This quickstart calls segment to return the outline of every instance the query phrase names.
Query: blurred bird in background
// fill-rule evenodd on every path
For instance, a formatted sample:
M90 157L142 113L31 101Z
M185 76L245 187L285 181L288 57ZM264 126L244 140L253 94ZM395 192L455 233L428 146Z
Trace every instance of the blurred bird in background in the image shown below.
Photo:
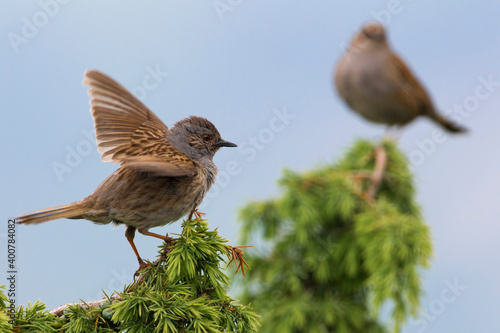
M392 50L387 41L386 34L384 27L377 23L365 25L353 39L350 46L336 67L334 78L334 83L340 96L352 110L371 122L385 124L389 126L403 126L420 116L427 117L438 124L447 131L451 133L459 133L466 132L466 129L445 118L437 112L427 92L413 74L408 67Z

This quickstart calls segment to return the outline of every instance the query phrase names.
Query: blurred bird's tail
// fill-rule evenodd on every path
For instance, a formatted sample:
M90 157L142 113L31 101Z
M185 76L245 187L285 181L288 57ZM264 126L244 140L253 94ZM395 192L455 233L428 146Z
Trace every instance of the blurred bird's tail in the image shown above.
M81 215L88 212L88 208L84 208L77 202L71 204L43 209L32 212L19 216L15 218L16 223L23 224L36 224L53 220L63 218L80 218Z
M437 113L433 113L428 115L429 117L430 118L436 122L443 128L447 131L451 133L464 133L468 131L467 129L463 127L458 125L450 120L444 117Z

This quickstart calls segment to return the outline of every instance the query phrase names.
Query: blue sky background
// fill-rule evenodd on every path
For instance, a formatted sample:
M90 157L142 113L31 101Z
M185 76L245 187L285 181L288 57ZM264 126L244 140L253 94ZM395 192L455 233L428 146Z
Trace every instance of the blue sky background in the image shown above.
M267 198L279 194L276 183L284 167L300 171L338 159L356 138L378 139L385 129L365 122L346 108L332 90L331 72L353 34L364 22L379 18L388 28L391 43L429 89L438 108L453 115L472 131L466 136L446 136L445 141L432 139L437 126L426 120L418 120L405 129L399 144L413 163L419 202L432 232L436 252L431 269L422 273L426 294L422 301L426 312L408 325L406 332L498 332L500 328L497 312L500 301L499 234L500 155L498 150L500 114L500 55L499 2L410 0L392 1L250 1L246 0L196 1L67 1L3 1L0 6L0 103L2 107L0 212L4 220L27 211L74 202L90 194L117 166L102 162L95 146L92 123L86 89L81 83L85 69L95 68L112 76L129 89L143 96L143 100L168 126L189 115L205 116L217 126L223 137L247 149L221 149L214 161L224 173L203 206L211 225L233 244L238 244L238 210L247 200ZM100 299L102 290L113 291L130 282L138 264L121 227L99 226L84 220L59 220L36 226L17 227L18 305L41 299L50 309L71 301ZM142 257L153 259L160 241L138 235L135 240ZM154 230L158 232L180 233L180 222ZM285 111L294 117L283 123L272 119ZM65 164L71 172L57 174L52 166ZM0 232L0 246L6 248L6 226ZM147 77L152 70L165 73L154 81ZM230 9L218 13L213 4L224 3ZM254 137L260 138L259 149L249 148ZM456 104L465 104L469 109L458 114ZM6 271L7 254L0 261L1 271ZM477 91L490 94L480 100L475 95ZM485 86L487 79L497 84Z

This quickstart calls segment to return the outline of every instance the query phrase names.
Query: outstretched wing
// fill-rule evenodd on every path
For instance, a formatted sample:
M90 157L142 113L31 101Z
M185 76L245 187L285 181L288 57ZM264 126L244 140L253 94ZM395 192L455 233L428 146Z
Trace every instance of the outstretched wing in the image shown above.
M107 75L94 70L90 70L85 73L84 84L90 86L89 92L92 116L94 120L98 150L105 162L110 161L123 164L141 171L150 172L164 176L192 176L196 174L193 161L187 156L168 143L166 136L168 129L166 125L150 110L145 105L118 83Z

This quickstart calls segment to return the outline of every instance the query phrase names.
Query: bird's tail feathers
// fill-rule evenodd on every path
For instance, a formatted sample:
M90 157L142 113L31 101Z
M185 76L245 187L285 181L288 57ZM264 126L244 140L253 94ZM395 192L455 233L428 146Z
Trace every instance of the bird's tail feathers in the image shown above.
M444 129L448 132L453 133L463 133L468 132L468 129L459 125L452 121L444 117L437 113L433 113L433 114L428 115L431 119L435 121Z
M88 211L88 209L81 207L79 203L72 203L72 204L54 207L39 210L24 214L15 218L16 223L21 224L36 224L53 220L63 218L77 218Z

